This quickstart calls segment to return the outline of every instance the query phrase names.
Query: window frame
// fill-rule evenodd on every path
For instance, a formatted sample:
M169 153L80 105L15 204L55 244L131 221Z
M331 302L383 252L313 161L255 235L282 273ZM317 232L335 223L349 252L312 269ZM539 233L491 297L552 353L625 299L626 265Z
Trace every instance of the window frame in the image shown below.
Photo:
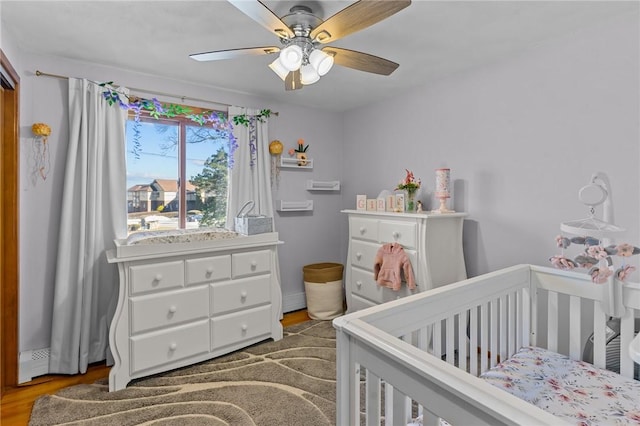
M174 125L178 125L178 183L178 199L179 203L178 212L178 223L179 229L186 229L187 215L187 202L186 185L181 183L186 182L186 140L187 126L201 125L200 124L183 115L177 115L174 117L153 117L148 111L142 110L138 117L140 122L154 123L159 124ZM189 109L191 114L195 115L209 112L213 112L221 116L228 117L228 112L214 109L209 109L180 104L167 103L166 105L178 105ZM127 119L135 122L136 116L134 111L129 110Z

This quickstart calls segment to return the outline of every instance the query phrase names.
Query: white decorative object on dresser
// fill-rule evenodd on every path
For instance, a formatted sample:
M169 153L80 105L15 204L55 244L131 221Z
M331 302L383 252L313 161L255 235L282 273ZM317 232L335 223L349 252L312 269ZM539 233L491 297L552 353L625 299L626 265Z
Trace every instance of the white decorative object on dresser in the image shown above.
M438 214L425 214L363 211L359 210L343 210L349 217L349 242L345 282L347 307L349 313L412 294L466 279L466 270L462 242L463 220L468 215L464 213ZM374 280L374 259L382 244L395 242L402 245L411 262L417 286L416 290L410 290L405 282L399 291L380 286Z
M107 253L109 262L118 264L120 280L118 303L110 329L110 344L115 363L110 372L109 391L123 389L131 380L207 360L270 338L280 340L283 334L280 320L282 316L281 298L276 249L279 243L277 233L266 233L248 236L228 233L212 240L182 241L127 245L125 240L116 240L116 249Z

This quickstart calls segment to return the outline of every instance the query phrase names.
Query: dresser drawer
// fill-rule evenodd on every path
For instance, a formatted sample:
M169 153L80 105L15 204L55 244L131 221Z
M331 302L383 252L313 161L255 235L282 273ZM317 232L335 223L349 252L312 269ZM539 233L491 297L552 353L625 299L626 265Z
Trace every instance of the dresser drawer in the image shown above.
M183 287L184 283L184 262L181 260L161 263L131 266L129 270L131 287L130 288L131 294L135 294L160 290Z
M373 273L356 269L352 269L352 293L369 300L377 304L401 298L418 292L418 289L410 290L404 282L398 291L391 290L393 289L380 286L375 282Z
M242 253L236 253L232 254L232 274L233 278L254 275L269 272L271 267L271 250L260 250L262 251L257 251Z
M351 237L363 240L378 242L378 221L374 219L369 219L357 217L351 217L350 220L350 229Z
M351 244L351 264L370 271L373 271L375 257L382 244L353 240Z
M150 368L173 362L193 356L206 353L210 351L209 332L209 320L205 319L201 321L171 328L171 329L141 335L130 338L131 348L131 374Z
M383 243L396 242L400 244L405 248L417 248L416 239L417 227L416 223L393 221L387 221L381 220L379 223L379 229L378 231L379 241Z
M211 297L211 315L216 315L241 309L268 303L271 301L270 287L271 274L241 279L226 283L212 284L210 293Z
M223 256L210 257L186 260L186 275L187 285L216 281L227 280L231 278L231 255L225 255Z
M252 309L212 319L211 336L212 350L217 350L223 347L257 337L261 335L266 335L270 334L271 320L271 305L268 306Z
M134 334L154 329L162 328L192 321L202 318L207 318L209 314L209 305L208 301L209 293L207 285L196 288L179 290L134 297L130 298L130 315L131 333Z

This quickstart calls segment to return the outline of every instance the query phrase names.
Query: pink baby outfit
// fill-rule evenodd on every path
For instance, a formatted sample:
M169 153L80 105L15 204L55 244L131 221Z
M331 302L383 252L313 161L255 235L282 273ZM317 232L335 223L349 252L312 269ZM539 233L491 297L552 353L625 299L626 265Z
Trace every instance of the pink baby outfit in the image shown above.
M400 289L402 281L401 275L401 271L404 271L404 276L409 288L414 290L416 287L415 278L410 260L408 256L401 245L396 243L385 243L377 252L374 262L374 278L378 284L392 289L396 291Z

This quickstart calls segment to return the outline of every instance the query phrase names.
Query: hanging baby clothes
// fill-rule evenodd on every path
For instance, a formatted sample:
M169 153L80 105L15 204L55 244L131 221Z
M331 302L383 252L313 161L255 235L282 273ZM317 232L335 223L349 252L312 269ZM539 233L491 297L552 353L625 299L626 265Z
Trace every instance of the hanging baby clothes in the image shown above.
M416 289L415 278L410 260L408 256L401 245L396 243L385 243L377 252L374 262L374 278L379 285L390 288L397 292L400 288L402 282L401 275L402 270L409 289Z

